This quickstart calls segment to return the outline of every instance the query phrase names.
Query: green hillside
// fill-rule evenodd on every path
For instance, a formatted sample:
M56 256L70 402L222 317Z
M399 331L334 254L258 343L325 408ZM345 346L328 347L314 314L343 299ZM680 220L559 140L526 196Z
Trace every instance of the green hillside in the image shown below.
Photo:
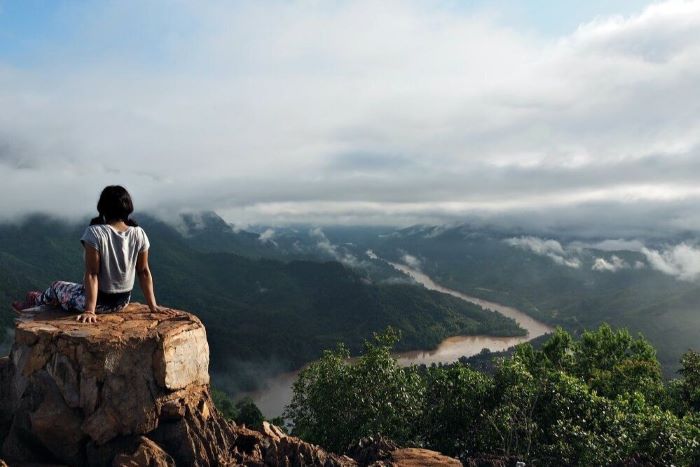
M279 370L296 368L319 357L322 349L334 346L337 341L347 342L353 352L360 351L362 341L376 331L391 325L403 331L402 349L432 348L447 336L459 334L514 335L524 333L513 321L451 297L406 284L378 284L337 262L289 261L249 258L234 254L192 248L192 239L184 236L178 230L152 218L143 218L141 223L151 239L151 259L157 296L161 304L194 312L201 317L207 328L212 358L212 373L233 378L232 385L250 388L259 375L252 373L245 375L245 369L273 365ZM54 279L80 281L82 277L82 248L78 240L85 224L68 226L38 215L19 225L0 226L0 298L8 304L29 289L42 289ZM3 325L10 326L12 317L10 312L2 314ZM134 299L141 300L140 293L136 293Z
M382 257L400 262L406 252L421 260L421 269L442 285L475 296L514 306L545 322L560 325L573 332L594 328L604 322L642 333L658 348L658 355L667 376L671 376L683 352L698 348L697 337L700 333L700 287L697 282L681 281L646 266L638 269L632 268L611 272L593 270L592 265L596 257L620 256L629 264L644 260L643 254L627 251L603 251L584 249L575 254L582 264L577 268L557 264L549 257L509 245L505 240L513 235L465 228L452 228L437 232L414 229L409 229L375 239L362 248L371 248Z

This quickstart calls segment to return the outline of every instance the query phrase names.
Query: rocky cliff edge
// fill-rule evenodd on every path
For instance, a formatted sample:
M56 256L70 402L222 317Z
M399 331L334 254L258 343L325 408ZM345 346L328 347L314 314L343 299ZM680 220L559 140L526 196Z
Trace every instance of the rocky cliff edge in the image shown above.
M78 324L72 315L53 309L38 308L17 320L14 344L8 357L0 358L0 427L1 457L10 464L121 465L145 466L302 465L334 466L377 465L460 465L457 461L430 451L397 449L380 459L355 459L328 453L316 446L285 434L278 428L266 423L261 430L252 430L225 420L215 408L209 390L209 351L204 327L198 318L186 312L178 312L175 316L150 312L146 306L134 303L121 312L101 315L98 325Z

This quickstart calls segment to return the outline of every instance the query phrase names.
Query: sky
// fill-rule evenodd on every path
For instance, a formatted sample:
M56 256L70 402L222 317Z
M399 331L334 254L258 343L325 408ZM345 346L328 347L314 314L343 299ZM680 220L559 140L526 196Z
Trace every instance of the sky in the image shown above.
M168 214L185 210L214 210L235 225L308 222L326 224L379 224L452 223L472 219L626 237L700 230L700 1L395 1L76 1L0 0L0 218L11 219L36 211L63 217L91 216L100 189L107 184L122 184L131 191L137 210Z

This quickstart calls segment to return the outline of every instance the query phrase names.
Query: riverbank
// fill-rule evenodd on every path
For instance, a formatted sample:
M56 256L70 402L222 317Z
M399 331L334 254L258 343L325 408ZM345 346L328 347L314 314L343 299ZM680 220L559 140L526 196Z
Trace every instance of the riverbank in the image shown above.
M451 363L463 356L477 355L484 347L495 352L505 350L513 346L533 339L553 331L552 327L535 319L515 308L473 297L437 284L428 276L420 271L401 264L388 263L398 270L426 288L450 295L511 318L527 331L526 336L500 337L479 335L471 336L457 336L449 337L442 341L435 350L418 350L398 353L397 357L401 365L443 363ZM281 415L285 406L292 400L292 386L298 375L298 371L285 372L267 380L264 384L265 388L248 394L266 417L271 418Z

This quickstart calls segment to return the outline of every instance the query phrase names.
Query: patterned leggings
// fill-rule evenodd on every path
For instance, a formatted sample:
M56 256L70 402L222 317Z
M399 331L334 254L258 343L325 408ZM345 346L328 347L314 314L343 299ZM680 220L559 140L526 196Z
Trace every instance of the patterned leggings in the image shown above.
M39 292L35 292L36 296L36 305L51 305L56 306L60 305L64 310L85 311L86 295L84 285L65 281L55 281L43 293ZM119 300L106 304L97 302L96 313L105 313L118 311L128 305L130 297L127 293L124 297Z

